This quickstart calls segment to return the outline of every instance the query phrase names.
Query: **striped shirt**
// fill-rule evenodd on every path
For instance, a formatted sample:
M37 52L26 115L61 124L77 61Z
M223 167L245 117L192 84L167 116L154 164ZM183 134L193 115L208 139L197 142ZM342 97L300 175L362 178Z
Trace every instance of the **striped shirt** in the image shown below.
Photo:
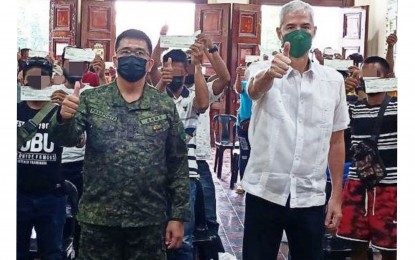
M193 106L193 102L195 97L195 92L191 91L190 92L185 86L180 96L176 98L174 96L173 99L175 104L180 118L184 126L186 134L186 140L188 151L188 157L189 177L194 178L200 177L198 173L198 169L195 152L196 148L196 139L195 137L196 133L196 129L198 121L198 115L195 110Z
M381 184L392 185L397 185L397 98L393 96L386 109L382 123L378 143L378 149L386 169L387 174L385 178L380 181ZM356 145L365 139L369 139L373 132L373 128L377 118L379 110L381 105L370 106L365 100L350 104L351 122L351 136L352 146ZM354 163L350 166L349 179L359 180Z

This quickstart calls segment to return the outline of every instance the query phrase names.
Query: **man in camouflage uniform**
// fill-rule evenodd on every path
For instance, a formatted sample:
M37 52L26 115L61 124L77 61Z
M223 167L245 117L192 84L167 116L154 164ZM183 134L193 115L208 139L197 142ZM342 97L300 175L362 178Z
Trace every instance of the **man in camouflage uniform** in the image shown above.
M58 144L68 146L76 144L84 130L87 137L84 164L84 191L80 204L78 219L81 223L80 259L166 259L166 249L174 249L180 247L183 236L183 221L188 220L189 206L189 172L187 162L187 151L184 139L184 131L174 104L171 98L145 83L145 76L152 66L154 61L150 58L152 48L150 39L143 32L136 30L128 30L119 35L116 41L114 63L117 68L119 77L113 82L96 89L86 90L79 96L79 82L75 88L74 95L68 95L63 102L61 108L52 119L51 136Z

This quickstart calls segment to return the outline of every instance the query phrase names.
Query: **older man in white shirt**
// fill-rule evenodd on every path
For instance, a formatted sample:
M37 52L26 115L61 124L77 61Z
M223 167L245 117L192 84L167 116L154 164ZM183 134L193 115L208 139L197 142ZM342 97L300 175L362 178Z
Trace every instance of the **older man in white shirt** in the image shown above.
M251 122L249 129L249 138L251 142L251 155L245 173L242 184L247 193L246 198L245 224L243 248L243 260L259 259L263 260L276 259L283 231L286 231L292 260L321 259L324 228L336 229L341 217L342 179L345 150L343 132L349 121L343 77L334 70L312 62L307 55L316 31L313 20L313 11L311 6L301 1L292 1L283 6L280 15L280 26L277 30L278 36L284 43L283 53L275 55L269 67L256 75L253 84L248 90L253 102ZM328 163L330 169L333 187L326 214L325 202L326 168Z

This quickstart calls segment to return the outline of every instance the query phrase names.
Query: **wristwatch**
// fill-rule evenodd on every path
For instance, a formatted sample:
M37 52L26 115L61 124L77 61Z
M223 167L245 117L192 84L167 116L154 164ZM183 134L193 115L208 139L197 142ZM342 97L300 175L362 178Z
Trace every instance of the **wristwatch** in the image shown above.
M215 45L213 45L213 47L208 49L208 52L212 54L213 53L218 51L218 47Z

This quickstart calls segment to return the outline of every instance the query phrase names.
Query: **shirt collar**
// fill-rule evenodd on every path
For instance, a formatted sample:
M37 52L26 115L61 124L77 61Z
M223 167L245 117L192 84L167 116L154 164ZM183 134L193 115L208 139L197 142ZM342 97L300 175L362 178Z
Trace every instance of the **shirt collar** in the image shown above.
M308 70L307 70L302 74L305 75L310 75L310 77L314 78L317 73L317 64L313 62L309 59L308 62L309 62L309 66ZM295 75L291 74L295 72L293 71L298 71L296 70L295 70L290 66L287 72L287 78Z
M112 105L114 106L123 107L127 106L130 110L133 109L145 110L150 109L151 105L151 96L149 92L148 94L148 89L151 87L146 83L145 83L142 95L139 99L131 103L127 103L122 96L119 90L115 79L109 86L111 88L112 96Z

